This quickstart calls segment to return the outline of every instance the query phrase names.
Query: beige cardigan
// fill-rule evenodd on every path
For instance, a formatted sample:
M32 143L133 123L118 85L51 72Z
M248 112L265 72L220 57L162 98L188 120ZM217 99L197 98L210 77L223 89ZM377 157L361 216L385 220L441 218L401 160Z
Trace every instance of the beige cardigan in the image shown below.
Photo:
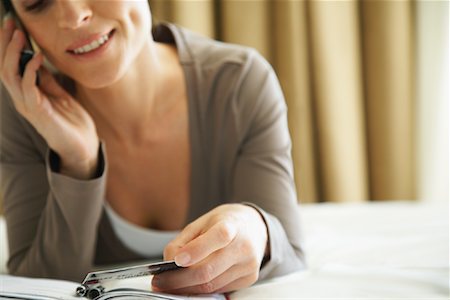
M262 213L268 227L271 254L270 259L261 270L260 279L285 274L304 267L300 235L300 227L291 156L291 142L288 130L284 97L273 69L257 52L249 48L217 42L171 24L160 24L153 32L156 41L176 44L180 62L184 70L188 89L191 156L191 190L188 223L222 203L251 203ZM115 235L104 210L106 173L108 164L103 145L100 150L101 164L97 178L85 181L58 174L58 157L28 122L16 112L5 89L1 88L1 189L3 193L5 218L7 223L10 252L8 267L12 274L25 276L58 278L79 281L95 266L107 264L138 261L143 258L125 247Z

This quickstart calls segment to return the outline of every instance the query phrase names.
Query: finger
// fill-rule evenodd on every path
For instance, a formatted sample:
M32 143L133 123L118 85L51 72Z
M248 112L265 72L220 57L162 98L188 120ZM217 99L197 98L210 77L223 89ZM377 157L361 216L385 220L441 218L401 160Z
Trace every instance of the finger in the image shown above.
M183 246L200 235L202 234L202 229L204 226L202 220L201 222L202 216L200 218L193 222L189 224L183 229L179 235L178 235L171 241L167 244L164 250L164 260L173 260L175 256Z
M0 30L0 69L2 69L4 58L4 56L6 52L7 47L12 37L15 27L13 19L11 15L9 13L8 17L3 20L3 26Z
M220 221L214 225L205 232L182 247L179 251L180 251L174 258L177 265L185 267L190 266L199 262L207 257L219 249L223 248L232 242L236 236L238 231L235 224L229 221Z
M22 38L19 30L15 30L11 41L6 48L6 52L3 58L3 63L1 71L1 79L6 89L7 89L16 108L19 108L23 106L23 98L21 86L21 78L18 71L19 67L19 62L20 52L24 44L23 36Z
M238 279L234 281L215 291L217 293L225 293L234 291L251 286L252 285L258 280L258 274L254 273Z
M231 268L236 262L232 253L223 249L215 252L206 259L196 265L174 272L166 272L154 276L151 284L160 289L171 290L179 289L202 284L213 280Z
M7 45L5 54L3 58L2 71L2 80L7 80L11 83L13 81L19 81L20 77L19 72L19 60L21 52L25 44L25 38L23 32L17 29L13 33L11 40Z
M69 122L73 124L77 124L77 117L76 115L72 113L71 106L69 103L73 102L67 99L60 98L58 99L52 98L51 100L51 104L54 110L58 112L59 115Z
M21 85L24 101L25 106L29 109L33 109L40 105L39 101L41 97L38 96L40 92L36 85L37 72L41 65L43 60L42 54L39 53L34 55L32 59L27 63L22 81L21 80Z
M54 97L63 98L71 98L69 94L62 87L56 80L52 73L48 70L45 68L41 68L40 73L39 71L40 81L40 87L45 93Z
M33 57L27 64L21 86L23 93L24 103L26 110L24 111L33 111L37 112L38 109L44 109L48 114L54 108L59 114L67 119L70 117L69 110L70 112L69 105L70 97L59 98L54 94L63 94L60 87L51 82L52 78L51 74L43 68L41 73L44 73L46 78L47 91L45 91L40 84L39 89L36 85L37 73L43 62L43 55L40 53L36 53ZM53 92L53 96L51 92L50 94L48 91Z
M70 112L73 112L73 109L79 109L79 105L72 97L58 82L53 75L49 70L45 68L41 68L39 71L39 87L51 100L52 105L60 114L65 116L68 119L72 119L73 121L74 115Z
M41 66L43 61L43 57L41 53L37 53L33 55L33 56L28 62L25 67L23 77L21 81L21 86L23 89L26 88L30 89L32 88L36 88L37 71L38 71Z
M68 119L74 120L76 116L73 112L78 110L79 111L81 107L78 102L74 100L72 96L61 86L50 71L45 68L41 68L39 73L40 79L40 89L52 99L52 104L54 108Z
M158 291L164 291L165 293L178 294L188 295L197 294L208 294L220 292L224 291L232 291L228 288L233 288L235 287L242 288L250 285L256 281L258 277L258 274L249 274L243 273L243 269L237 265L231 268L221 275L217 277L210 281L207 281L203 283L189 286L181 288L171 289L162 289L158 287L153 290Z

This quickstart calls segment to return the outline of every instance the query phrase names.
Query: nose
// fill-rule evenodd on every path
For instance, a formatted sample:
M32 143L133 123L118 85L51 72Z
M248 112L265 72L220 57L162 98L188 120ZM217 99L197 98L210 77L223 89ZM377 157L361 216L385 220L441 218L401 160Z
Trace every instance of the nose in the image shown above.
M60 28L69 29L75 29L80 27L89 22L92 17L92 11L86 0L61 0L57 1L59 16L58 20L58 24Z

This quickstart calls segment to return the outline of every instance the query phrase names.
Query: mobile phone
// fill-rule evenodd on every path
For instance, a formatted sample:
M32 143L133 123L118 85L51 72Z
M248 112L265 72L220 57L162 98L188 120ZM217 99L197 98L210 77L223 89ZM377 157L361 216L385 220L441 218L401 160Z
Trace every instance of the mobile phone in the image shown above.
M16 14L13 6L12 5L11 0L1 0L3 7L3 12L11 14L15 22L17 28L23 31L25 35L25 46L21 53L19 61L19 74L23 77L27 63L33 58L34 52L32 44L28 34L25 28ZM39 76L36 79L37 86L39 82Z

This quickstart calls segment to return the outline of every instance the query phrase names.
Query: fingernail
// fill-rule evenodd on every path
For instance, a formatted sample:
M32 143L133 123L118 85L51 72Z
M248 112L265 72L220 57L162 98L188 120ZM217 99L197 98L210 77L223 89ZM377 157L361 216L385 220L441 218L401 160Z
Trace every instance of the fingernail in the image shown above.
M189 254L184 252L176 256L175 257L174 259L176 264L179 266L184 266L188 264L190 262L191 258Z
M152 280L152 286L156 287L157 288L161 287L162 282L160 277L154 276Z
M5 24L12 16L11 12L8 12L4 15L3 20L3 25L5 25Z
M152 290L156 292L159 292L163 290L164 288L164 280L163 280L158 276L154 275L152 281Z
M15 30L14 30L13 34L12 39L17 39L19 35L19 30L17 29Z
M162 292L163 290L158 287L159 286L152 285L152 291L155 292Z

